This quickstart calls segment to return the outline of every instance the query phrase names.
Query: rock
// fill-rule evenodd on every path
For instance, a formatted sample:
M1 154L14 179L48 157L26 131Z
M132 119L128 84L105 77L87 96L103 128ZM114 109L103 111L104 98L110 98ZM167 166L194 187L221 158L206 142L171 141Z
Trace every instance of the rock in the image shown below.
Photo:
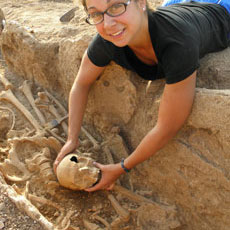
M0 9L0 36L1 34L1 33L5 26L5 22L6 23L4 14L1 8Z
M198 73L197 82L197 86L201 88L218 89L230 89L230 80L229 73L230 69L229 64L230 52L230 48L228 48L220 52L217 52L206 55L202 60L201 58L200 67Z
M4 228L4 224L0 219L0 229L3 229Z
M79 8L78 7L74 7L74 8L70 10L62 16L60 17L60 21L63 22L68 22L72 20L70 19L73 19L75 15L75 11Z

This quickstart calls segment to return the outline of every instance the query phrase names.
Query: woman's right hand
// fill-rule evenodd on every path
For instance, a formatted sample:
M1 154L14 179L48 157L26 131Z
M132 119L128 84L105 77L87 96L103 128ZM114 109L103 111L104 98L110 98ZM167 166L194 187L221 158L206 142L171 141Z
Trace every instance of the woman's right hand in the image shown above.
M67 140L67 141L57 156L53 165L53 169L56 175L56 170L58 165L64 157L68 154L72 152L79 146L79 142L77 138L77 141Z

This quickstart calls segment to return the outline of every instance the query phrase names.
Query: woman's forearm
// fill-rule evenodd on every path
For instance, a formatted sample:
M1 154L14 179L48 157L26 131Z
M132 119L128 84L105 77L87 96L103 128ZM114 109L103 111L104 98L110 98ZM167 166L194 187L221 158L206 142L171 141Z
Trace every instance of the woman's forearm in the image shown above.
M157 126L155 126L143 139L134 151L130 156L126 158L124 163L126 168L130 169L134 167L138 164L146 160L155 154L159 150L165 146L169 141L172 138L176 135L176 130L162 130L164 129Z
M71 90L69 98L69 117L68 136L68 140L75 141L78 139L81 128L83 117L87 102L90 86L81 85L76 82L75 82Z

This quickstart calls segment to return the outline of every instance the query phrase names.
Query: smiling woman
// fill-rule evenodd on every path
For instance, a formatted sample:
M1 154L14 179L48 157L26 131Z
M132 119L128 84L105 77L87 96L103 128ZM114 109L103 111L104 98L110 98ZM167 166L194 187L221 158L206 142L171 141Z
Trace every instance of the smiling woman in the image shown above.
M120 163L107 165L95 164L103 172L100 182L93 187L86 190L90 192L100 189L111 189L117 178L122 174L127 172L138 164L146 160L167 144L170 139L174 137L189 116L192 106L195 92L196 78L196 72L199 66L199 59L208 53L221 50L229 46L230 42L230 25L229 0L199 0L195 1L183 0L170 0L164 1L164 6L159 8L155 11L148 9L146 0L81 0L87 14L87 22L96 27L98 33L93 39L83 57L80 68L71 90L69 100L69 126L68 139L58 155L54 165L54 171L65 155L77 148L80 129L90 87L111 61L125 68L135 72L141 77L147 80L153 80L164 78L166 82L159 109L157 123L130 155Z

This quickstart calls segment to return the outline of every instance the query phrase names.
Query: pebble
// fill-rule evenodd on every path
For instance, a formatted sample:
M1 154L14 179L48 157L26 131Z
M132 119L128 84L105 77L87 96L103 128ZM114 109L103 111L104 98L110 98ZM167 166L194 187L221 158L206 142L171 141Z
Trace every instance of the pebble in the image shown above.
M5 207L4 203L0 203L0 211L4 209Z
M4 228L4 224L0 219L0 229L3 229Z

